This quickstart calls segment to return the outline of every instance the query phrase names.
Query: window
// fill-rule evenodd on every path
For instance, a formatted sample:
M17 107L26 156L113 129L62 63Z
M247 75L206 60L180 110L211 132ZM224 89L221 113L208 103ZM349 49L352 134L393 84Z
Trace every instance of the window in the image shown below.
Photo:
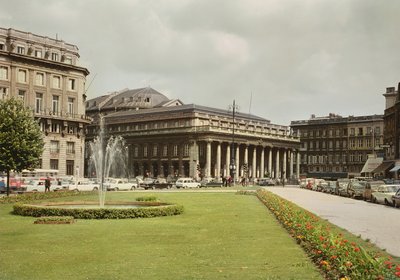
M178 156L178 145L174 145L173 148L173 156L176 156L174 157Z
M67 142L67 154L75 154L75 143L73 142Z
M167 157L168 155L168 145L164 145L163 148L163 157Z
M74 113L74 98L68 97L68 114L69 114L73 115Z
M358 147L361 148L363 144L363 140L362 139L358 139Z
M4 42L0 42L0 50L5 50L5 46Z
M44 73L36 73L36 85L43 86L44 84Z
M152 153L153 157L154 157L158 155L158 147L159 146L155 145L153 147L153 155Z
M76 127L72 126L68 126L67 129L67 133L70 134L74 134L76 131Z
M187 157L188 155L189 157L189 146L190 145L186 144L184 146L183 156Z
M43 94L41 93L36 93L35 110L36 113L41 113L42 109L43 98Z
M38 49L36 49L34 53L35 57L40 58L42 58L42 50Z
M361 136L363 135L363 128L358 128L358 135Z
M140 147L136 146L134 148L134 157L136 157L136 159L139 155L139 148Z
M355 128L351 128L350 131L350 136L354 136L355 134Z
M52 52L51 55L51 60L55 61L59 61L59 54L57 53Z
M60 124L56 123L52 123L51 126L51 132L54 133L59 133L60 131Z
M8 67L2 66L0 66L0 79L3 80L8 80Z
M26 91L24 90L18 90L18 98L21 99L25 104L25 99Z
M70 176L74 175L74 161L72 160L66 160L66 175L72 175Z
M350 141L350 148L354 148L355 146L355 141L356 140L352 139Z
M54 169L58 170L58 159L50 159L50 169Z
M59 141L53 140L51 140L50 143L50 153L59 153ZM56 169L58 168L53 168Z
M8 88L4 87L0 87L0 99L6 99L8 96Z
M22 69L18 70L18 82L22 83L26 83L27 81L27 71L25 70L20 70Z
M61 77L59 76L53 76L53 88L59 88L57 89L61 88Z
M20 54L25 54L25 47L21 46L17 46L17 53Z
M52 112L54 113L58 113L59 111L59 96L53 95L52 106Z
M72 91L76 90L76 83L75 79L68 79L68 89L70 90L74 90Z
M380 127L375 127L374 135L375 134L376 135L380 135L381 134L380 130L381 132Z
M144 146L143 149L143 157L147 157L148 155L147 150L147 146Z

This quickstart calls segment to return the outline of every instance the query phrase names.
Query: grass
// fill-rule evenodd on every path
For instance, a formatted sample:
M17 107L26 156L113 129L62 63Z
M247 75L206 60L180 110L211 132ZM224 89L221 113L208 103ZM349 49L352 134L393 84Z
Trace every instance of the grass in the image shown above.
M0 205L0 262L1 266L0 279L170 279L323 279L319 272L309 260L303 251L278 223L265 207L253 196L236 195L232 193L180 192L173 193L154 193L161 201L178 203L185 207L185 213L179 216L144 219L114 220L79 220L73 225L33 225L35 218L10 215L12 205ZM131 192L127 193L120 192L107 194L107 200L134 200L144 193ZM63 198L62 200L72 200L80 198Z

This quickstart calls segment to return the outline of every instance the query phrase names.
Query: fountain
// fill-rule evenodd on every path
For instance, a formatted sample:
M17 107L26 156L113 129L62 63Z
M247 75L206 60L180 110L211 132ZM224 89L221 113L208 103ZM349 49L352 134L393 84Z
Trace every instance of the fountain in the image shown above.
M91 153L89 165L94 169L97 179L100 185L99 190L99 203L100 207L104 207L105 202L106 188L104 183L107 178L111 175L109 171L113 171L112 175L121 175L121 171L123 172L126 170L125 165L126 161L127 149L125 142L123 138L119 136L115 137L110 137L105 146L105 139L104 118L100 115L100 131L98 136L93 140L95 141L89 143L90 153Z
M89 145L91 155L89 160L92 167L96 174L100 186L98 191L99 197L99 204L90 201L54 202L49 202L30 204L15 204L13 213L18 215L39 217L44 216L71 216L75 218L86 219L115 219L138 218L147 218L152 217L178 215L183 212L183 206L155 201L125 201L109 203L104 202L107 190L105 184L105 180L111 175L120 177L125 174L126 168L127 147L125 141L122 137L110 137L105 144L105 138L104 119L100 116L100 133Z

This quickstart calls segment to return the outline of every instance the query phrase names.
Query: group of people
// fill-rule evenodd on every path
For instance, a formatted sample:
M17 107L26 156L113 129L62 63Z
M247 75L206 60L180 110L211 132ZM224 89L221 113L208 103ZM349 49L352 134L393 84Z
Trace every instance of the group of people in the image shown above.
M232 177L228 175L229 176L223 177L222 176L222 180L223 186L227 187L229 186L230 188L233 181Z

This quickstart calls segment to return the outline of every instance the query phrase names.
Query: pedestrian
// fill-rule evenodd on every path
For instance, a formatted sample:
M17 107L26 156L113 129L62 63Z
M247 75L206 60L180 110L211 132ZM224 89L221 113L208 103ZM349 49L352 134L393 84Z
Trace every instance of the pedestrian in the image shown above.
M244 187L246 183L246 181L245 177L242 177L241 181L241 185Z
M50 188L51 182L49 177L48 176L45 180L45 192L50 192Z
M226 178L224 177L222 177L222 184L225 188L226 184Z

